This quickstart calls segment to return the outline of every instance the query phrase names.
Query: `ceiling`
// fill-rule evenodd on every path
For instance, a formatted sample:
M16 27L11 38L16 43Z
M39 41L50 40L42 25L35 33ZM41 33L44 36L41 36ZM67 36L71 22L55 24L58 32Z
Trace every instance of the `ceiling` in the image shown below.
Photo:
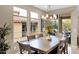
M68 7L72 7L72 5L33 5L35 7L47 12L48 11L52 11L58 9L67 8ZM49 7L50 6L50 10Z

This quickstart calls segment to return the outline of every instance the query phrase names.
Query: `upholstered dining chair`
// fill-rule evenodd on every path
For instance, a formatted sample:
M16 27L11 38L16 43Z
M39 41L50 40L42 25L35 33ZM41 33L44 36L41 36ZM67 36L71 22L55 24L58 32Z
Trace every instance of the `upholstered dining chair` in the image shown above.
M34 39L36 39L35 35L27 35L27 40L30 41ZM38 52L34 50L32 50L33 52L33 54L37 54Z
M41 32L39 35L38 33L38 38L43 37L43 34Z
M65 40L61 41L60 42L58 48L58 54L63 54L61 53L68 54L68 42L66 38Z
M58 46L58 54L62 54L64 51L63 41L62 43L61 40Z
M26 45L17 41L18 45L19 43L20 54L24 54L25 50L28 54L31 54L31 49L29 44Z
M29 41L33 39L35 39L35 35L27 35L28 42Z

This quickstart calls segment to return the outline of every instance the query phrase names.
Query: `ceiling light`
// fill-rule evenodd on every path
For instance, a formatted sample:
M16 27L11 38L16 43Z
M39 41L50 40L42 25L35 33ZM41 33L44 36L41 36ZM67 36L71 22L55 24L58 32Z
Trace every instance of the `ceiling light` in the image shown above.
M46 14L46 18L50 17L48 16L50 15Z
M53 19L52 15L51 17L50 15L50 19Z
M42 18L47 20L48 19L57 19L57 18L56 14L51 15L51 16L48 14L44 15L46 16L42 16ZM51 10L51 5L48 5L48 7L47 12Z
M42 15L43 20L44 19L44 15Z
M58 18L57 17L56 14L53 14L54 19Z

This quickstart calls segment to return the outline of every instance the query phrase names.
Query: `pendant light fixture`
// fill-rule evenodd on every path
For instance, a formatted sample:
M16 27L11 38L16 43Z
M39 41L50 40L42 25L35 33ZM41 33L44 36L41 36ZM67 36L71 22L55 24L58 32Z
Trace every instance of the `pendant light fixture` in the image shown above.
M47 13L44 17L44 15L41 17L46 20L50 19L50 20L54 19L58 19L57 18L56 14L50 15ZM47 12L49 12L51 9L51 5L48 5L47 10Z

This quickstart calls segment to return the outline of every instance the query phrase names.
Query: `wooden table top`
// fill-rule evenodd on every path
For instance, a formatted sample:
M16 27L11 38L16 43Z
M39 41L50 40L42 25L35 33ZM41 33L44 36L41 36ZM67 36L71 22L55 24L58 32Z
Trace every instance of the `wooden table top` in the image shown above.
M43 53L48 53L54 49L56 47L57 47L60 41L59 40L56 36L52 36L51 41L48 40L43 37L38 39L36 39L29 41L28 45L29 43L31 47L32 48ZM26 40L25 42L24 40L23 44L27 44Z

